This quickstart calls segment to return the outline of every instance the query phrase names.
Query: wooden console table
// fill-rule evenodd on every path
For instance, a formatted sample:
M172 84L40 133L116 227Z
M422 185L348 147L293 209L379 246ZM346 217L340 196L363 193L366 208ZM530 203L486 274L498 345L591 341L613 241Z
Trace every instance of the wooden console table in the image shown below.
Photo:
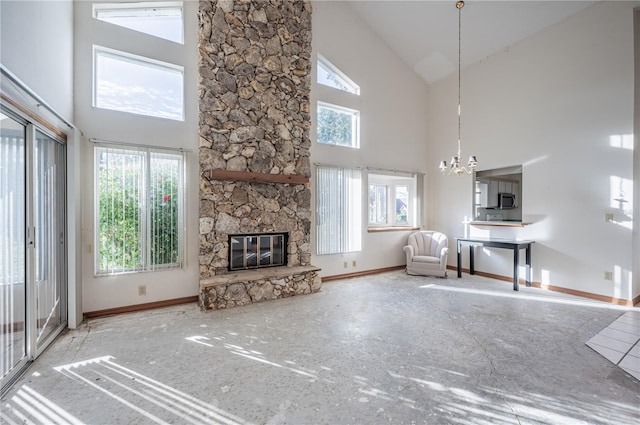
M519 240L497 239L493 238L489 239L483 238L456 238L457 244L457 274L459 279L462 275L462 244L466 243L470 245L469 250L470 256L469 261L471 275L475 274L474 263L474 247L479 246L508 249L513 250L513 263L514 267L513 276L513 291L519 291L518 283L519 253L521 249L526 249L526 277L525 281L528 288L531 284L531 245L536 241L528 240Z

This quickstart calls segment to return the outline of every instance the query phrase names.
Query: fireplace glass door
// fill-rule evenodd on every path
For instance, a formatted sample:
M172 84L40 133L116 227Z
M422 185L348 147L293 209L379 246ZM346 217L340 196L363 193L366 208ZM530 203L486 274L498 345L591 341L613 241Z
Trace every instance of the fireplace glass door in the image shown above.
M230 236L230 259L229 270L242 270L285 265L286 234L278 233L280 234L242 235L236 235Z

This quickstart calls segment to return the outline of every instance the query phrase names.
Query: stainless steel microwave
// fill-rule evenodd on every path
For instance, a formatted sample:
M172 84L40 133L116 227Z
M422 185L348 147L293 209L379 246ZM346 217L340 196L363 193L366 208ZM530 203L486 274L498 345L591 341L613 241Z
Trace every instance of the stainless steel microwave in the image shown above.
M499 209L512 209L516 207L516 198L514 194L510 193L499 193L498 196L498 205Z

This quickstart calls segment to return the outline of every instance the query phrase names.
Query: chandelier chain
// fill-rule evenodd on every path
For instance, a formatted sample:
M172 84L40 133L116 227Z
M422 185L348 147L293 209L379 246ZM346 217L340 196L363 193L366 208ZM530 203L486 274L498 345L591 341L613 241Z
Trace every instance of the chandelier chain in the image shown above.
M455 3L458 10L458 92L457 116L458 120L457 127L457 156L452 157L450 166L447 172L447 164L446 160L441 161L439 168L443 174L453 174L458 176L464 174L471 174L477 165L477 160L474 155L470 156L467 167L461 166L461 31L461 10L465 4L463 0L459 0Z
M461 156L461 12L464 2L459 2L462 4L458 7L457 5L458 13L458 63L458 150L457 155L459 159Z

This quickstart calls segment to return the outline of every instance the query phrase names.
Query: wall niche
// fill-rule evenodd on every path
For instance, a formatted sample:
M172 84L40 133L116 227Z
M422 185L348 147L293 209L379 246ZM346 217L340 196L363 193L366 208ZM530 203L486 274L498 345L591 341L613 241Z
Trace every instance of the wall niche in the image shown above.
M473 216L475 221L485 222L505 222L522 223L522 165L508 167L477 171L474 173L473 186Z

